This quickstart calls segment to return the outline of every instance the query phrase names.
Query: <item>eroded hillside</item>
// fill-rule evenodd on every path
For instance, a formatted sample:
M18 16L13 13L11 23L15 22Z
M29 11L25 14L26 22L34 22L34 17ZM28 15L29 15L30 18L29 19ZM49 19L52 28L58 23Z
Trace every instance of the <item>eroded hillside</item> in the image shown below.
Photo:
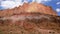
M57 14L54 10L53 11L51 7L43 5L43 4L32 3L30 4L25 3L23 6L17 7L13 9L1 10L0 13L0 34L60 34L60 16L57 16Z
M22 12L29 12L27 13L33 12L37 12L47 14L53 15L57 15L56 11L52 10L52 8L48 6L46 6L42 4L35 3L27 4L29 3L24 3L23 6L20 6L13 9L1 10L0 12L0 16L9 16L15 14L20 14Z

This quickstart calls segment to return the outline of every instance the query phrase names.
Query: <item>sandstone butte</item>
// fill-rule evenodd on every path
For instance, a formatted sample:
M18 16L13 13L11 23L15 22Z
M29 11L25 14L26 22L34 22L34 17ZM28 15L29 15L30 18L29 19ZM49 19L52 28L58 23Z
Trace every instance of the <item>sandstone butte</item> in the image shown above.
M32 3L28 4L29 3L24 3L23 6L20 6L13 9L0 10L0 34L60 34L60 16L57 15L56 11L54 11L51 7L41 4L36 3Z

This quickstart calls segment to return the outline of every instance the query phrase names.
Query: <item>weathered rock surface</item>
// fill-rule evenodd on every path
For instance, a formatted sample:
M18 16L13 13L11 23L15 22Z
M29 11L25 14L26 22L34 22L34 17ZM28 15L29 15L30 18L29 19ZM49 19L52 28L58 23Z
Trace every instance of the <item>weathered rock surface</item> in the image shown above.
M0 31L1 29L4 33L8 34L12 33L13 34L17 34L15 33L20 34L60 34L60 17L58 16L49 15L45 14L37 13L22 13L18 15L14 15L6 17L1 17L0 20Z
M57 16L57 13L53 11L55 10L53 10L49 7L42 4L33 3L29 4L25 3L24 5L17 8L12 9L2 10L0 12L0 34L60 34L60 16ZM47 11L47 12L46 13L46 11Z
M23 6L17 7L13 9L1 10L0 12L0 16L9 16L15 14L20 14L22 12L26 12L30 13L31 12L37 12L47 14L53 15L57 15L56 11L52 10L52 8L48 6L46 6L42 4L34 3L30 3L32 4L25 3Z

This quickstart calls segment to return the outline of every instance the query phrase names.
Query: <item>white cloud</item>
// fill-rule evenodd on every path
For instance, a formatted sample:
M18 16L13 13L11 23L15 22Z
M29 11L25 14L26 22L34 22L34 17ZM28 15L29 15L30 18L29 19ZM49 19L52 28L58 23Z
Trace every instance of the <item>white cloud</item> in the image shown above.
M15 2L11 1L2 1L1 4L2 7L4 7L4 9L10 8L14 8L15 6Z
M28 1L26 0L23 1L26 3L28 3Z
M37 0L34 2L41 3L42 3L42 0Z
M24 1L23 3L22 1L24 0L10 0L3 1L1 0L1 5L4 9L8 9L9 8L10 9L15 7L19 7L21 4L22 6L24 2L29 3L27 2L29 1L25 0ZM52 1L50 0L32 0L32 2L43 3L43 2Z
M18 6L22 5L24 4L20 1L21 2L15 1L1 1L1 5L4 9L8 9L9 8L10 9L16 7L20 7Z
M35 2L35 0L32 0L32 2Z
M52 1L50 0L42 0L45 1Z
M60 2L55 3L58 5L59 3L60 5Z
M60 8L57 8L56 11L59 12L60 12Z
M52 1L50 0L33 0L33 2L41 3L49 1Z

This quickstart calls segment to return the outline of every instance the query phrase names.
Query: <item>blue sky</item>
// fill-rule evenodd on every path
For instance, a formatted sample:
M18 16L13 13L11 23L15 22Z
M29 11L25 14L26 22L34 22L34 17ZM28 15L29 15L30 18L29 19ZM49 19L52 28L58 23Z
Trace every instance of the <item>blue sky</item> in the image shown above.
M54 10L56 11L59 16L60 16L60 0L0 0L0 11L2 9L6 9L11 8L9 9L16 7L17 6L18 8L19 5L23 5L24 2L29 3L33 2L42 3L45 5L51 6L53 9Z
M54 10L58 12L56 13L60 16L60 0L53 0L48 2L42 3L44 4L52 7L53 9ZM59 11L57 10L58 8L59 10Z

